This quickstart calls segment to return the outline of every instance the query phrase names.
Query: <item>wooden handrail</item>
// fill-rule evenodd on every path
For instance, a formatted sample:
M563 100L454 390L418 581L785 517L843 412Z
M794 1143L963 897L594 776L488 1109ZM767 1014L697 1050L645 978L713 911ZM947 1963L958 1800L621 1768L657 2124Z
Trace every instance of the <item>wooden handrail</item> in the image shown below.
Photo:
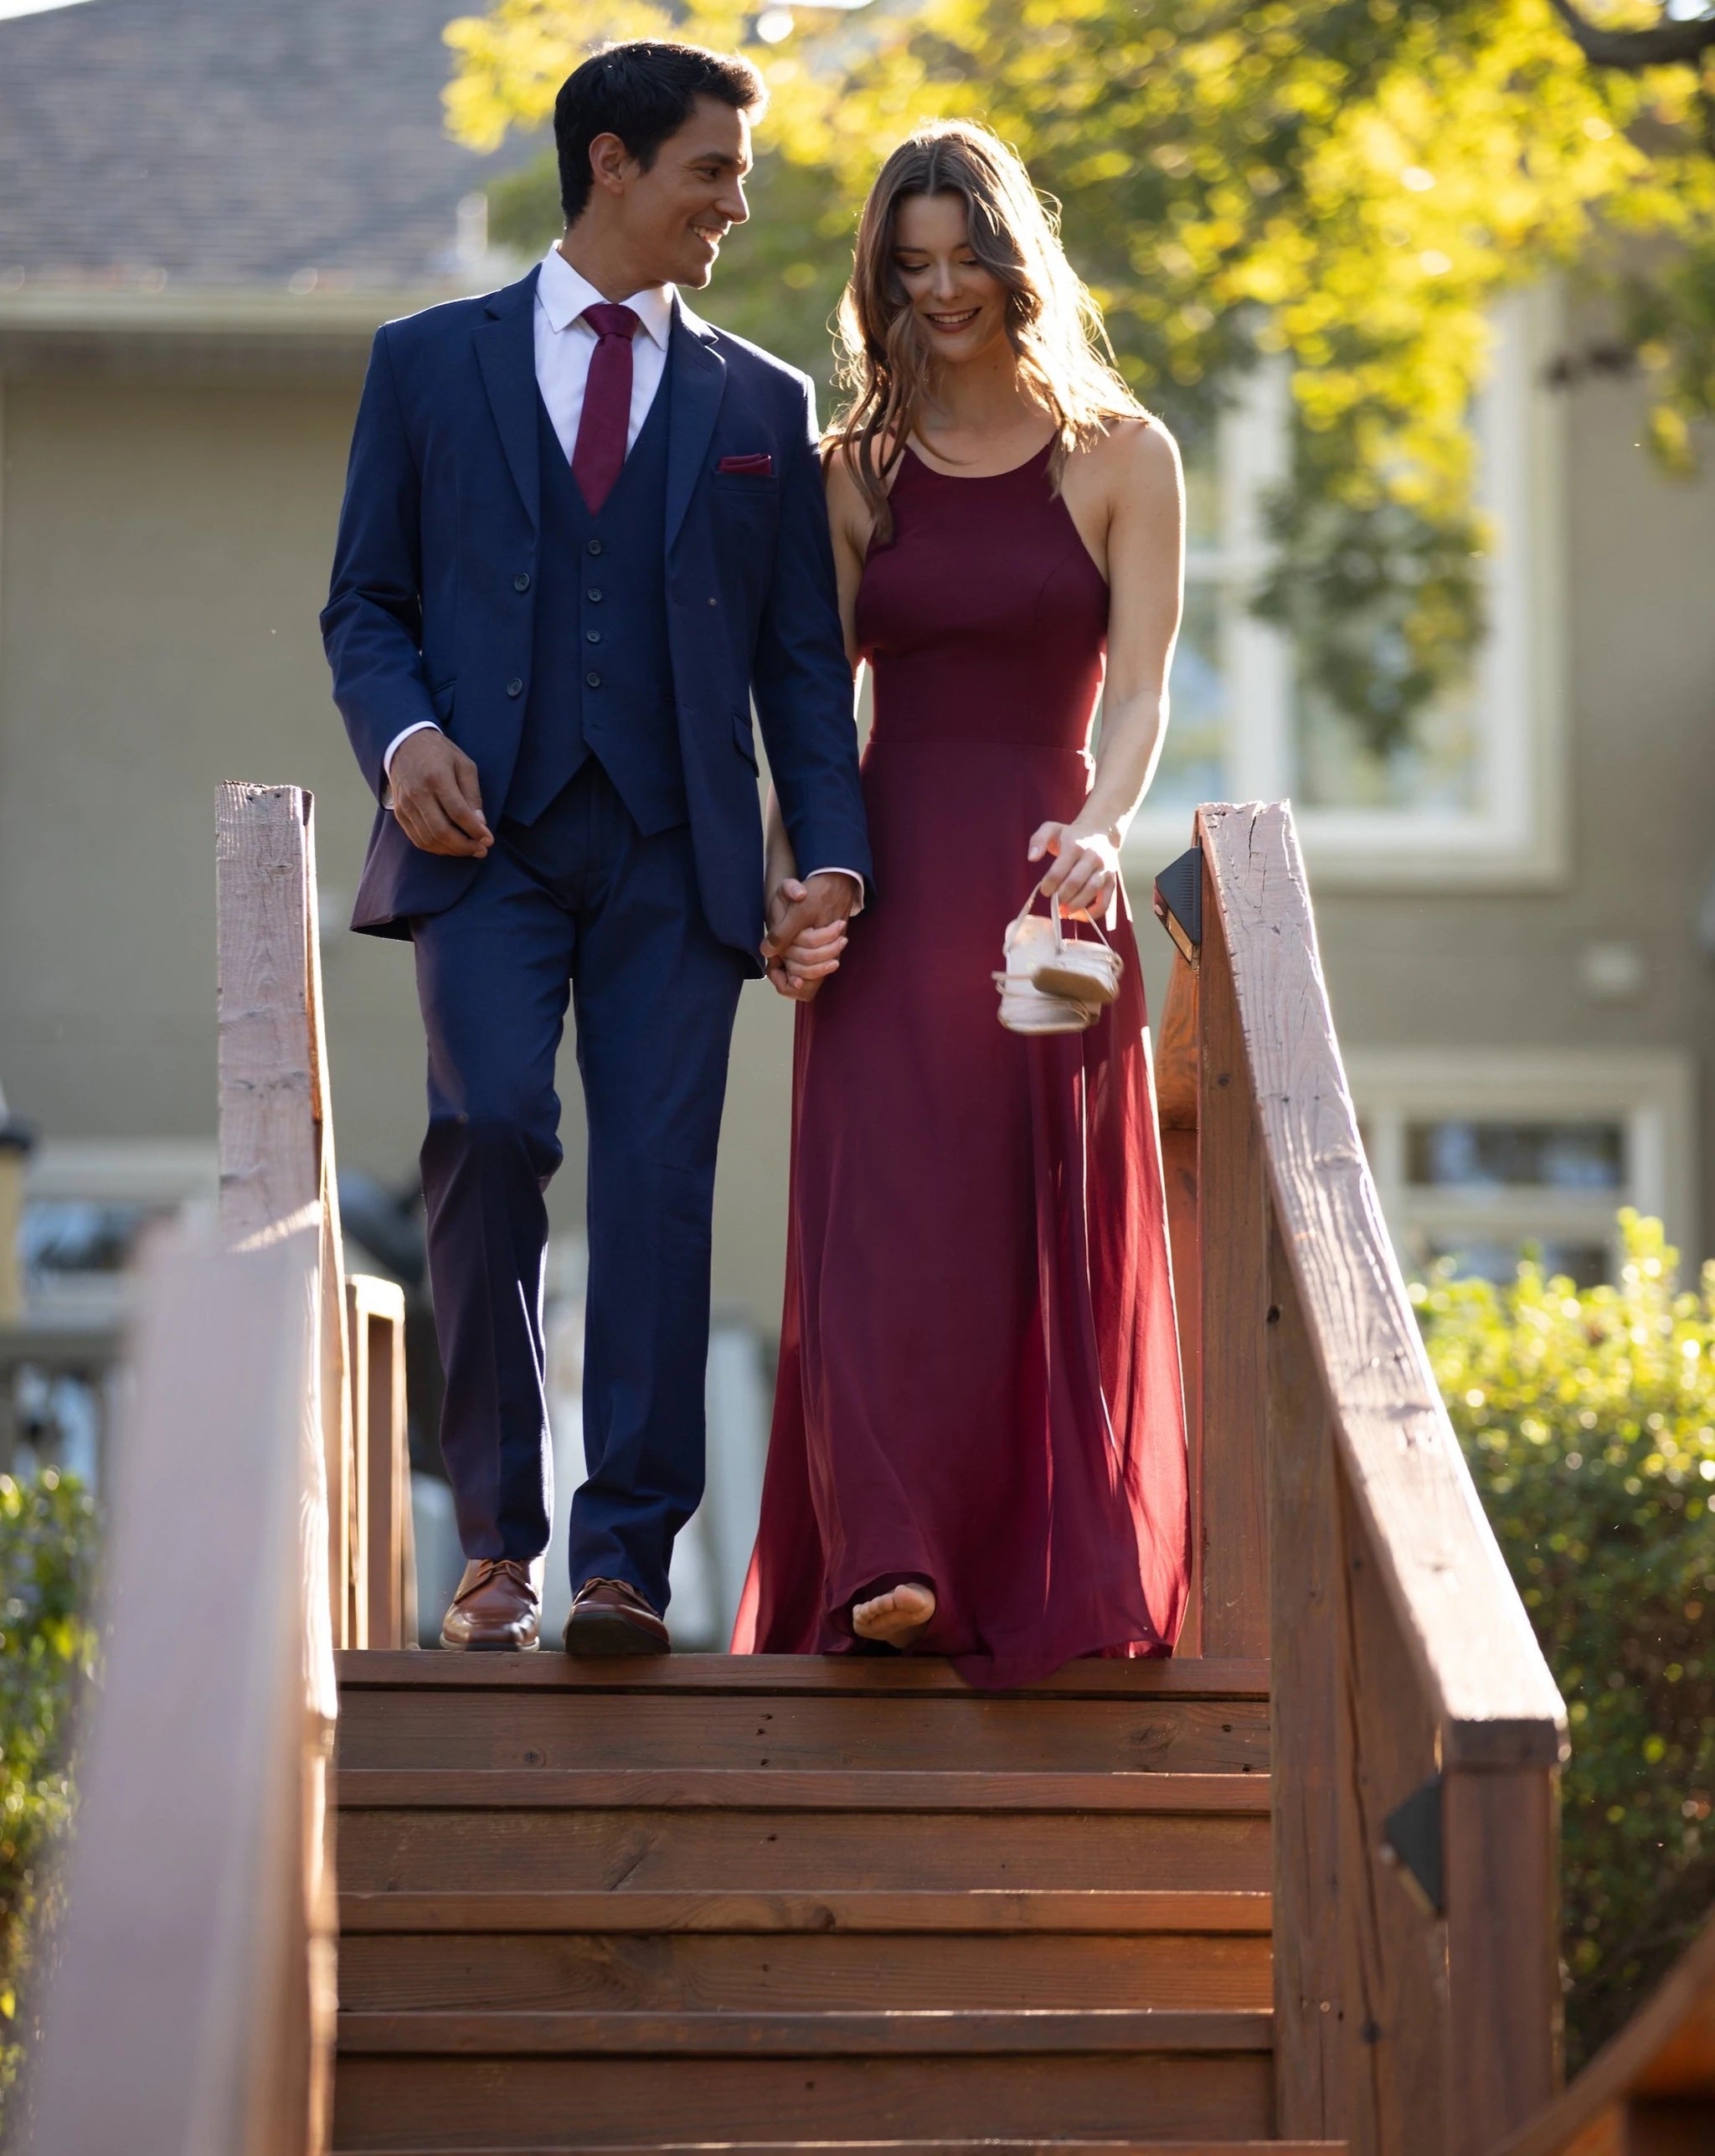
M1625 2152L1625 2156L1687 2156L1715 2148L1715 1916L1711 1917L1645 2005L1603 2049L1555 2103L1496 2152L1496 2156L1598 2156L1598 2152Z
M1285 804L1204 807L1197 818L1214 905L1226 941L1233 991L1275 1208L1358 1510L1377 1541L1377 1556L1434 1716L1445 1766L1558 1765L1565 1743L1566 1711L1484 1513L1431 1371L1370 1174L1332 1024L1301 859Z
M1354 2151L1481 2156L1540 2108L1558 2081L1558 1769L1565 1746L1565 1711L1485 1517L1432 1375L1367 1164L1330 1012L1306 879L1287 806L1205 806L1196 819L1203 870L1203 937L1194 967L1177 959L1162 1028L1160 1092L1197 1506L1197 1605L1183 1652L1272 1654L1274 1704L1276 2124L1282 2135L1347 2140Z
M242 1257L206 1248L156 1256L144 1278L131 1388L122 1411L104 1565L105 1665L80 1746L79 1817L33 2076L31 2147L42 2156L122 2149L130 2156L309 2156L327 2146L333 2000L328 1885L322 1860L334 1682L319 1565L303 1562L325 1548L312 1288L317 1236L306 1227Z

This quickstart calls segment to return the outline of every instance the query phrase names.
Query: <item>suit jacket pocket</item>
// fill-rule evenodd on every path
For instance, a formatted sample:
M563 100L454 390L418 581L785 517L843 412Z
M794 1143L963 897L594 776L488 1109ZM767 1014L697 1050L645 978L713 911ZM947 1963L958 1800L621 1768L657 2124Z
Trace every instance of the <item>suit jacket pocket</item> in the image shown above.
M429 692L431 708L436 719L444 725L451 717L456 683L455 678L430 686Z

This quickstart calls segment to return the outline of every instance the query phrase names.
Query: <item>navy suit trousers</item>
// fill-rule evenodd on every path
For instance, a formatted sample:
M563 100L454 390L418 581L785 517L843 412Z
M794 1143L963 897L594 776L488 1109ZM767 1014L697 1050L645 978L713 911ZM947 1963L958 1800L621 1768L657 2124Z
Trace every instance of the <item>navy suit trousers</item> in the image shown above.
M446 1383L441 1441L466 1556L533 1559L547 1545L553 1498L545 1401L542 1301L548 1183L562 1160L554 1065L570 1000L589 1128L588 1277L584 1409L587 1478L571 1504L570 1563L574 1588L592 1576L624 1579L663 1611L672 1543L703 1495L712 1199L731 1034L747 962L707 926L687 825L644 837L594 761L529 828L502 823L495 848L456 905L410 921L429 1053L429 1130L422 1153L431 1288Z

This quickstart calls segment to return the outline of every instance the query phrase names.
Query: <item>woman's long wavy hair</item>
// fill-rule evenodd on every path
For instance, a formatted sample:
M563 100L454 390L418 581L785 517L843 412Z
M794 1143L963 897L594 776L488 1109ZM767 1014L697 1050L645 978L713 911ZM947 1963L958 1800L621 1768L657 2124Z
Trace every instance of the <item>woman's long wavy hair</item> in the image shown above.
M910 137L889 155L871 190L860 219L852 273L840 306L841 381L851 400L830 431L827 450L847 459L883 543L893 536L887 479L918 423L937 365L893 262L899 204L908 197L955 195L965 201L971 251L1007 289L1006 328L1023 384L1054 420L1058 435L1050 469L1057 489L1069 452L1097 439L1114 418L1149 416L1118 374L1097 304L1066 260L1054 212L1038 197L1022 161L993 133L971 121L932 123Z

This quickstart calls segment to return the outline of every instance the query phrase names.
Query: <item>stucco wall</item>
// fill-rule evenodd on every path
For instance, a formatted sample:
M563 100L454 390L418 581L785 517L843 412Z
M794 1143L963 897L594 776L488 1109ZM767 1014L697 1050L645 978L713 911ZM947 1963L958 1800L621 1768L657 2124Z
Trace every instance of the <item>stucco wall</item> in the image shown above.
M6 384L0 430L0 1076L13 1108L56 1138L212 1136L214 1111L213 792L224 776L303 783L315 790L324 918L343 921L373 807L331 704L317 629L357 387L23 379ZM422 1058L409 947L337 932L323 948L333 1093L341 1162L393 1183L410 1174L422 1132ZM791 1013L760 986L746 991L734 1063L717 1224L716 1299L778 1323ZM581 1148L575 1112L567 1115L567 1165L552 1194L557 1217L574 1223L581 1206ZM561 1073L574 1103L578 1083L569 1049Z
M214 1126L212 792L222 776L294 781L317 791L322 885L330 911L352 891L371 811L330 704L317 630L356 382L262 385L71 378L10 380L0 420L0 1075L15 1109L58 1137L207 1136ZM1715 975L1693 947L1692 916L1715 862L1715 619L1707 570L1715 555L1715 482L1671 486L1648 468L1631 389L1599 385L1574 393L1567 436L1572 879L1563 890L1513 897L1328 893L1320 910L1337 1019L1352 1045L1679 1043L1715 1065ZM334 1093L342 1161L393 1182L409 1173L421 1130L420 1053L408 951L337 934L325 953ZM791 1013L760 985L745 993L735 1050L717 1215L716 1298L770 1329L778 1320ZM1578 952L1592 939L1639 941L1651 957L1647 988L1634 1005L1594 1005L1579 987ZM554 1199L560 1218L575 1219L581 1175L574 1114L568 1114L568 1164ZM1165 945L1146 916L1141 924L1152 988L1163 978ZM1715 1221L1715 1161L1707 1161L1702 1220Z

